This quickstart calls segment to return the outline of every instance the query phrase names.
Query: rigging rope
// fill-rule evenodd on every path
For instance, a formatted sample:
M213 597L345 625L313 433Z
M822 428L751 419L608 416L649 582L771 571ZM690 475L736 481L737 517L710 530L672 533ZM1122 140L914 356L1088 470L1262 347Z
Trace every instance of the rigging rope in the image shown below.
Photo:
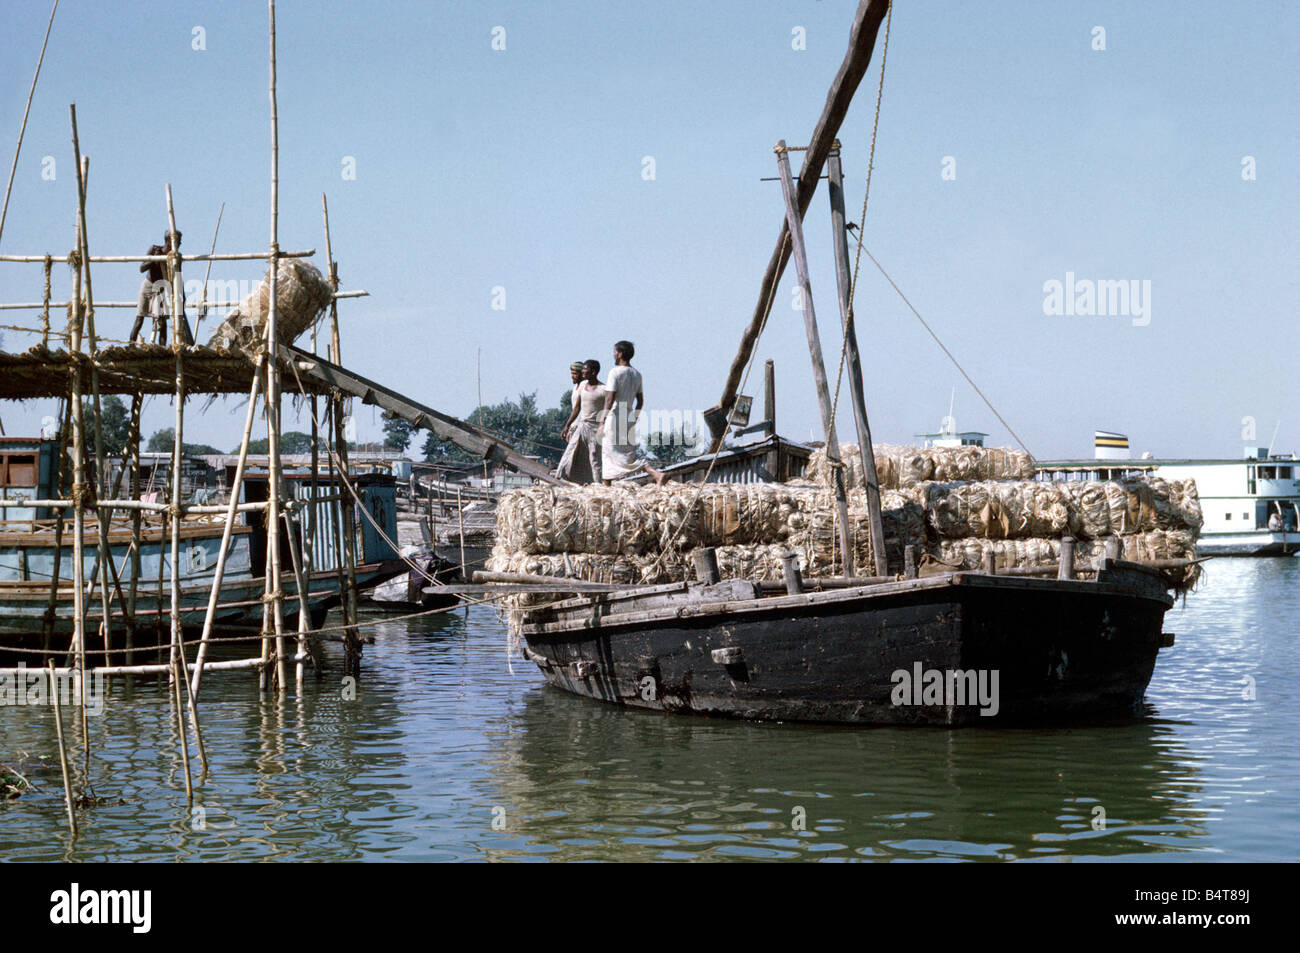
M978 395L1021 447L1032 459L1036 459L1024 442L969 375L947 347L869 250L864 249L866 254L918 320Z

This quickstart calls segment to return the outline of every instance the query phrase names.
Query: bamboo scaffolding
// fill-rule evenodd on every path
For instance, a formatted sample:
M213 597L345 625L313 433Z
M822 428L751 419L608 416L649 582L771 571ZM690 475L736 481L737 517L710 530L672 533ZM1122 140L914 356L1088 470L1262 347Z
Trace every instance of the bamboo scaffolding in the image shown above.
M229 501L221 506L182 502L186 390L194 386L187 366L189 338L172 190L166 186L169 239L163 255L90 255L86 217L89 158L81 154L75 105L69 107L77 174L77 243L67 255L0 255L0 261L40 263L45 279L40 303L0 303L0 309L36 308L42 312L42 328L22 329L39 335L48 348L50 308L68 308L67 353L33 353L21 374L66 373L65 423L60 432L60 486L50 499L0 499L0 514L13 507L53 509L54 565L40 651L50 653L59 598L73 600L72 640L67 652L69 669L84 686L89 651L87 629L98 609L103 645L92 653L105 662L94 670L104 674L167 674L171 679L187 777L187 795L192 796L185 712L187 708L204 775L208 769L196 706L204 670L258 669L262 688L268 688L273 666L277 688L287 690L288 663L294 663L299 687L317 635L309 627L319 503L338 500L339 564L350 672L358 673L361 640L356 633L357 504L350 494L321 495L316 393L330 393L328 437L345 482L348 470L342 391L327 384L311 393L313 426L311 490L305 502L287 498L281 454L282 373L278 349L278 265L281 258L310 258L316 250L284 251L278 243L278 124L275 1L268 0L271 145L271 229L266 252L215 253L217 230L208 253L184 259L209 263L199 300L200 312L238 302L207 303L211 261L268 261L269 293L264 344L249 382L249 409ZM164 349L143 352L134 365L115 349L103 354L95 325L95 308L135 308L136 302L95 301L90 264L164 263L170 282L174 384L155 372ZM213 662L208 657L216 620L237 517L241 513L261 513L268 528L261 657ZM164 504L141 499L140 423L146 391L165 392L158 384L172 391L175 405L169 498ZM222 541L205 608L182 606L181 565L186 516L221 516ZM105 447L101 395L104 386L132 395L130 426L119 472L112 476ZM259 394L267 419L267 499L240 502ZM151 617L159 628L164 611L170 619L169 652L166 663L135 665L137 618ZM287 649L283 623L284 581L283 523L298 594L297 651ZM322 197L331 286L331 356L340 354L337 299L363 297L365 290L340 291L329 241L328 209ZM143 547L157 539L158 573L151 609L139 611ZM111 544L123 528L113 517L130 515L129 585L125 591ZM202 389L226 394L220 376L231 371L196 352L195 374ZM181 618L203 612L203 630L192 672L187 659ZM68 302L52 302L50 274L55 260L71 267L73 287ZM72 525L72 585L60 586L65 520ZM87 516L93 514L99 526L94 568L87 570ZM126 625L125 648L113 644L114 607L119 607ZM44 391L36 377L11 386L16 390ZM89 738L83 705L82 734L89 776ZM96 485L89 480L92 438ZM306 535L299 513L307 506ZM331 480L336 460L330 453ZM112 664L124 654L126 665Z

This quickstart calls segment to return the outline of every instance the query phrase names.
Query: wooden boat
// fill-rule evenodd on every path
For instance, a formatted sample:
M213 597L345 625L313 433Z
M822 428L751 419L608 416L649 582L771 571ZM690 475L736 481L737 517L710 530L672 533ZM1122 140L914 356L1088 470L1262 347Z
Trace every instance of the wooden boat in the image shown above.
M56 648L73 633L74 563L70 521L65 518L62 535L56 530L59 515L47 507L8 508L0 532L0 645L32 646L31 636L45 635ZM157 516L146 516L140 530L138 559L133 552L130 518L115 517L107 535L115 576L109 582L111 625L120 631L113 644L122 646L121 630L127 617L133 619L137 647L166 639L170 622L171 536ZM260 624L265 586L266 529L246 512L233 528L214 620L221 629ZM313 571L306 581L312 626L321 626L329 609L341 602L339 545L334 530L341 488L333 488L325 477L312 482L308 474L287 473L283 480L290 497L315 508L318 527L313 543ZM353 478L370 518L362 518L357 535L359 559L356 571L358 591L364 591L409 569L388 542L396 537L395 483L390 476L358 475ZM180 610L183 627L198 628L203 624L223 535L221 516L184 521L179 544ZM0 449L0 484L9 499L50 499L57 496L57 441L9 439ZM102 647L98 525L91 520L85 532L84 576L94 591L85 604L89 647ZM247 502L266 498L266 472L251 472L243 480L242 499ZM296 625L298 585L296 573L290 572L283 579L288 624ZM281 526L282 550L291 556L302 551L304 529L290 546L287 527Z
M1108 561L1093 580L1036 578L964 572L796 594L764 595L762 584L751 581L695 582L582 596L525 612L522 630L528 655L552 685L590 698L634 708L742 718L870 724L976 724L1039 723L1137 714L1160 648L1173 644L1173 636L1162 633L1163 616L1173 601L1161 572L1138 564Z
M844 355L859 447L875 575L806 593L792 554L786 562L786 592L773 595L761 580L719 580L707 554L697 562L699 582L598 593L572 582L575 599L516 609L511 621L548 682L569 692L627 707L728 717L864 724L958 724L1039 723L1133 715L1138 711L1159 650L1174 640L1161 632L1173 582L1160 567L1118 561L1116 553L1075 573L1073 542L1062 541L1057 578L1036 578L1034 569L972 572L944 569L924 578L910 559L904 573L890 577L852 307L848 242L837 130L864 72L888 4L882 0L860 0L846 55L807 148L776 145L786 215L754 311L718 404L705 413L716 455L738 400L738 389L788 259L795 263L833 484L841 553L853 553L834 417L809 280L802 221L825 167L829 184ZM797 180L790 170L789 152L805 156ZM565 580L538 580L538 592L555 591ZM708 479L715 460L697 478Z

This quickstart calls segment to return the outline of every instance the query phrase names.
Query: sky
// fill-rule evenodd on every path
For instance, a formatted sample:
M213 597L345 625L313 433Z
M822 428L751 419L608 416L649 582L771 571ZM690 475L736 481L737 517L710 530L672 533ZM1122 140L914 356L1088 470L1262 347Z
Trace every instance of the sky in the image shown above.
M695 413L716 404L784 215L773 144L806 144L844 54L856 4L844 1L278 3L280 247L324 251L320 194L328 194L332 243L344 289L368 289L371 297L340 302L343 364L412 398L459 417L486 403L534 392L549 407L567 387L569 362L594 356L609 366L613 341L632 339L649 409ZM1297 316L1300 126L1295 66L1300 3L967 3L954 0L900 0L892 18L864 243L1037 458L1090 457L1094 429L1128 433L1136 456L1229 456L1255 444L1300 451ZM30 114L0 253L60 254L72 246L77 200L68 105L76 103L81 150L90 157L88 233L92 254L141 254L166 228L164 185L171 183L186 252L206 251L223 201L218 251L263 251L270 237L267 4L239 0L158 4L61 0ZM876 442L905 442L937 427L952 403L958 428L989 432L990 446L1014 441L864 254L855 300L868 410ZM762 360L775 360L778 431L796 441L823 436L793 266L782 281L746 392L760 396ZM8 171L50 4L7 0L0 42L0 176ZM831 377L841 350L828 199L822 186L805 221L813 296ZM881 42L841 131L849 219L860 220L881 55ZM187 410L186 440L232 448L243 426L241 400L223 399ZM1137 292L1121 315L1071 294L1073 307L1052 308L1050 283L1123 282ZM0 263L0 302L40 300L41 266ZM97 299L133 300L140 280L135 265L104 265L93 273ZM0 402L6 433L34 436L53 401ZM152 398L145 411L144 433L172 424L168 397ZM99 312L100 334L125 338L132 312ZM257 279L257 264L215 264L213 280ZM379 411L357 409L358 439L381 437ZM0 323L33 327L37 313L3 311ZM33 334L4 330L6 350L30 347ZM854 435L847 395L836 423L844 440ZM68 296L67 269L56 269L54 296ZM307 428L286 403L286 428Z

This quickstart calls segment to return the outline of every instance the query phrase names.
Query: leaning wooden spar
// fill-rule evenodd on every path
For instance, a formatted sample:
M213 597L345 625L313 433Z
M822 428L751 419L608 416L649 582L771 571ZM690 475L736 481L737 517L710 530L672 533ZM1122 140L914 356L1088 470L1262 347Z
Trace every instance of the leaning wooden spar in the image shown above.
M1174 639L1161 631L1172 588L1185 587L1196 575L1191 560L1129 558L1118 537L1076 540L1067 533L1052 541L1051 564L998 567L990 540L978 568L945 563L912 545L899 547L899 497L891 497L890 538L883 532L880 481L872 455L847 276L847 251L836 132L868 61L887 3L862 0L853 25L850 46L796 181L783 140L776 151L786 210L776 251L763 279L758 306L713 417L724 426L787 258L796 264L830 473L818 505L835 531L826 534L840 575L804 576L792 551L775 568L782 578L721 578L721 550L706 542L672 570L695 575L654 586L567 580L571 558L554 537L582 535L583 508L667 506L667 511L722 514L706 532L728 533L748 518L718 488L706 506L692 509L704 491L648 487L622 498L542 500L538 493L521 503L549 514L535 523L535 535L552 534L524 561L565 568L550 576L525 571L476 573L479 584L510 584L517 600L511 619L525 651L550 683L566 691L627 707L730 717L874 724L1036 723L1137 713L1159 651ZM832 206L846 363L864 464L855 486L847 486L837 438L808 273L802 221L826 158L831 157ZM645 571L666 572L677 536L670 527L642 552ZM590 554L586 565L628 566L627 540L601 537L604 556ZM868 541L865 551L847 536L846 495L867 508L868 518L853 517ZM934 488L935 500L947 501L964 488ZM560 525L559 513L573 513L573 525ZM593 516L592 535L605 525ZM741 565L732 551L727 566ZM998 537L999 544L1024 542Z

